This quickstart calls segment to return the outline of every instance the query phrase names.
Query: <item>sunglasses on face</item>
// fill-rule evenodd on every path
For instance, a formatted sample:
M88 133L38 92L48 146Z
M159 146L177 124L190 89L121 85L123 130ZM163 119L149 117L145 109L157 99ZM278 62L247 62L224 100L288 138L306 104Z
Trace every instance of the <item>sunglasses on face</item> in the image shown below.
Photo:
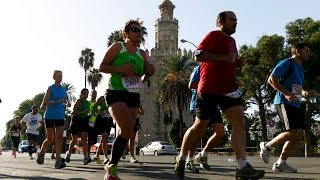
M141 29L137 28L131 28L128 30L136 33L141 33Z

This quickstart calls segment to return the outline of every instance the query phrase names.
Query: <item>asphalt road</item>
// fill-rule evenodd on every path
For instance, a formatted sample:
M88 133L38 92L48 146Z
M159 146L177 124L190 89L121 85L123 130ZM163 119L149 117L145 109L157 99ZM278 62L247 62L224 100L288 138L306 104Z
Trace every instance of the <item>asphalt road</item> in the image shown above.
M86 179L93 180L103 180L104 174L103 165L100 165L93 162L87 165L82 165L82 155L76 154L71 156L71 162L67 164L67 167L63 169L53 169L54 161L50 159L50 154L46 154L44 165L38 165L35 160L28 160L28 153L17 154L17 158L13 158L10 156L11 152L4 152L0 157L0 179L31 180L59 180L63 179L78 180L82 180ZM118 166L119 172L119 177L124 180L167 179L175 179L175 176L173 172L173 162L174 156L168 156L138 156L139 164L130 164L128 155L126 160L121 160ZM273 163L266 164L261 161L258 156L248 156L247 159L256 168L265 170L266 172L264 179L274 179L278 180L289 179L298 180L302 179L306 180L313 179L320 179L320 158L308 158L298 157L290 158L288 163L299 169L297 173L285 173L273 172L271 169ZM206 179L222 179L226 180L231 179L235 179L235 175L236 163L233 156L218 156L214 154L209 155L209 163L212 169L211 171L200 170L200 174L193 174L186 172L186 180L191 179L205 180ZM277 157L271 157L271 162L276 161Z

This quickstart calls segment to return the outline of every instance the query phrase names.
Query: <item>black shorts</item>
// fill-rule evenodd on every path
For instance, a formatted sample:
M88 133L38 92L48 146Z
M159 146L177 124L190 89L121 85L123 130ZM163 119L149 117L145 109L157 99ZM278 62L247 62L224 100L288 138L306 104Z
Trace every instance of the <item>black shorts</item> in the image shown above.
M213 113L213 118L210 118L210 122L209 122L208 126L209 128L212 124L217 123L223 123L223 121L220 111L220 109L218 108L216 113L214 115ZM193 119L193 123L195 120L196 114L194 110L191 110L191 115Z
M65 120L63 119L45 119L45 124L46 128L53 128L61 126L64 126L65 122Z
M284 104L276 104L275 107L276 110L282 123L283 123L283 130L298 129L303 129L303 131L306 127L305 123L304 122L304 113L302 109L300 108L294 107L290 105Z
M12 136L11 137L12 146L15 148L18 148L20 140L20 137Z
M140 123L139 117L138 119L137 117L134 127L134 131L136 132L141 128Z
M222 119L221 115L218 109L218 105L220 107L223 112L227 109L231 107L233 107L239 105L243 106L244 102L242 98L241 97L237 98L232 98L227 96L214 94L204 93L200 94L197 94L196 99L196 108L195 112L197 117L202 120L215 119Z
M126 91L112 90L107 90L106 93L106 101L109 106L117 102L124 102L129 107L139 107L140 105L140 94L138 93L134 93Z
M26 133L27 135L28 140L31 140L35 142L38 142L39 136L39 135L32 134L30 133Z
M114 125L113 123L113 119L111 118L101 118L103 117L99 114L98 114L96 119L95 124L94 126L97 134L100 135L101 135L101 134L106 132L106 133L110 134L111 129Z
M88 126L88 144L92 145L96 143L97 143L97 137L98 135L94 127Z
M89 116L84 118L74 117L76 116L74 116L71 121L70 128L71 134L74 135L78 135L82 132L88 132L89 124Z

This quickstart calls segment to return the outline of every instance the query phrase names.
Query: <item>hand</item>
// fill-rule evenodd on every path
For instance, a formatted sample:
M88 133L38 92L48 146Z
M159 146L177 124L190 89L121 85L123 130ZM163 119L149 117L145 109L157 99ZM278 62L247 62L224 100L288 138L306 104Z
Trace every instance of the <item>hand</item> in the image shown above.
M284 95L286 99L290 102L293 102L301 100L296 96L297 95L293 93L289 93L285 95Z
M135 65L131 64L126 64L122 65L122 73L127 74L134 74L135 69Z
M153 64L147 63L145 73L146 75L153 76L155 72L155 68Z

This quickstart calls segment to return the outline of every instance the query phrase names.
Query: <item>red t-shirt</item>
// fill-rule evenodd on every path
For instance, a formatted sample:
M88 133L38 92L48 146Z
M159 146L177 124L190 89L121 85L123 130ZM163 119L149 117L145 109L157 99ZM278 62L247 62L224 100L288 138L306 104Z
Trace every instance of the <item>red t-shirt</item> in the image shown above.
M198 85L198 89L197 93L206 93L221 94L225 94L230 93L238 89L239 85L236 82L236 75L235 73L238 62L213 61L207 62L201 62L200 76L200 80ZM214 54L224 54L233 53L237 54L237 49L235 41L231 36L226 36L223 32L219 31L212 31L207 34L200 44L197 49Z

